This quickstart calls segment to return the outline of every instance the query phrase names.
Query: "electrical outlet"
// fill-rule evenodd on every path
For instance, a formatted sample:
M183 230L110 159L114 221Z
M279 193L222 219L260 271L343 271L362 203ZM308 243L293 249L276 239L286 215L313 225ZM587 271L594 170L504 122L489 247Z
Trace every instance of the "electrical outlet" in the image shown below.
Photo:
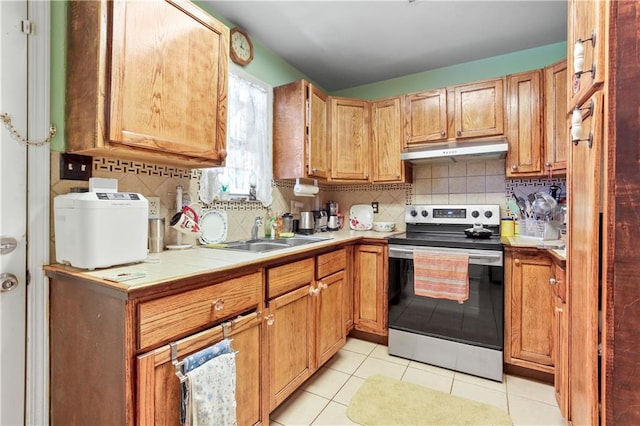
M148 202L148 217L151 218L160 218L160 197L146 197Z
M371 203L371 205L373 209L373 213L376 214L378 213L378 210L379 206L377 201L375 201Z
M60 157L60 179L89 181L91 177L92 162L92 158L93 157L73 154L66 154L62 153Z

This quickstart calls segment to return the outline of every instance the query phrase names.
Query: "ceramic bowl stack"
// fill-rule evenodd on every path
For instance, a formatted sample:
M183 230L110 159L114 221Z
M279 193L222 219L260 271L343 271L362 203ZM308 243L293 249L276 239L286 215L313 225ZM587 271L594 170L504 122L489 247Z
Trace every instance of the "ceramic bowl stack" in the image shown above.
M395 228L395 222L373 222L373 229L374 231L383 232L392 232Z

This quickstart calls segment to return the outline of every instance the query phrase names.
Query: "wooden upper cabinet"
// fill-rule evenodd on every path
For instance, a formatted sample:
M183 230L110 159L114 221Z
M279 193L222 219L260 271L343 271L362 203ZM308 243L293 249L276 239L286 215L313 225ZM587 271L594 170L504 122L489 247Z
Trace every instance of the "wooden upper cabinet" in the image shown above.
M307 148L308 152L308 163L307 172L309 177L320 178L328 178L330 173L330 148L329 139L327 134L328 118L328 100L327 96L313 85L309 85L308 90L308 115L310 119L308 126Z
M402 119L401 96L376 101L371 103L371 140L373 152L372 158L373 172L373 182L382 182L386 183L401 182L405 182L405 166L404 162L400 160L403 136L402 131Z
M568 79L567 84L569 101L567 106L569 110L582 103L599 87L603 84L605 76L605 46L608 35L605 31L606 9L608 2L600 0L568 0L568 35L567 39ZM584 54L583 65L577 64L574 55L577 44Z
M371 161L370 157L371 153L369 135L369 105L367 101L363 100L334 97L330 97L330 119L331 155L331 179L337 181L369 182L371 178L370 167Z
M538 176L543 173L542 160L542 74L541 70L536 70L507 76L507 135L509 146L506 164L506 171L507 177L531 176Z
M467 84L454 86L450 92L453 97L454 112L453 117L453 138L467 138L484 137L500 135L504 134L504 101L503 78Z
M68 34L67 65L72 72L67 73L66 147L68 152L138 160L189 167L205 167L223 164L226 154L227 65L229 32L228 28L190 2L178 2L157 0L145 2L126 1L114 2L103 0L98 2L70 1Z
M404 148L410 148L414 145L429 142L441 142L447 139L448 135L447 128L447 92L445 88L430 90L406 95L404 98L404 125L405 131Z
M544 164L545 174L566 174L567 162L567 151L569 144L567 137L567 61L564 60L544 68L544 153L545 157Z
M329 175L330 150L327 129L328 109L327 96L317 88L304 80L300 80L274 88L273 170L275 179L291 179L303 177L310 177L327 179Z

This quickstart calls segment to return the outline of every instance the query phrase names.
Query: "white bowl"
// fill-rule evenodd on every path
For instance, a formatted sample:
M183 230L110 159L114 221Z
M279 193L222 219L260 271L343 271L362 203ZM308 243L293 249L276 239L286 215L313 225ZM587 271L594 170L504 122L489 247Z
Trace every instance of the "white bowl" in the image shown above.
M394 230L395 226L395 222L374 222L373 224L373 228L375 231L382 232L390 232Z

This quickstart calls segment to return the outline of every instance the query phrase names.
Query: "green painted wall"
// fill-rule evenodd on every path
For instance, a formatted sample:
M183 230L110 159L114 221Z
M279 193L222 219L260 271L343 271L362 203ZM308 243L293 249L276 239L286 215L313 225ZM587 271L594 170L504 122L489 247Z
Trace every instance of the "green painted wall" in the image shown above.
M566 42L550 45L434 70L415 74L334 92L329 94L340 96L374 99L395 95L507 75L513 73L543 67L566 57ZM51 120L57 126L58 132L51 144L51 151L64 152L65 147L64 134L64 126L66 58L67 0L51 1ZM254 60L246 67L246 71L271 85L276 86L300 79L310 79L273 52L254 39ZM219 15L208 6L196 0L196 4L232 28L235 25Z
M540 68L566 58L567 47L566 42L558 43L470 62L419 73L343 90L332 92L331 95L369 99L376 99L424 90L443 87L502 76L519 72Z

